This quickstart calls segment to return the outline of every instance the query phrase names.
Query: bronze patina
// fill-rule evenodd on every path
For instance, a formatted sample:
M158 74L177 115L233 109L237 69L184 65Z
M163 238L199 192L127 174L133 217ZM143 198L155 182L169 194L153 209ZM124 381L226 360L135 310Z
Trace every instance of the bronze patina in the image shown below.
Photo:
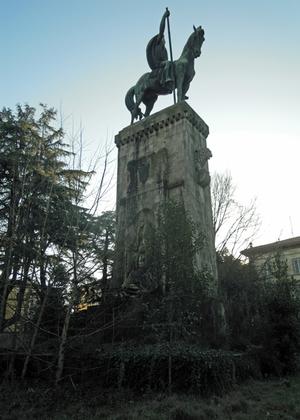
M164 95L171 94L176 89L179 102L188 99L186 95L192 80L195 74L194 65L194 60L201 55L201 48L204 41L204 29L200 26L197 28L193 26L194 31L188 39L178 60L173 61L168 59L168 53L165 44L165 39L164 34L166 23L170 15L168 8L163 16L160 24L159 33L152 38L149 42L146 49L146 56L151 71L142 75L135 85L128 90L125 99L125 103L131 114L131 124L137 119L149 116L159 95ZM146 106L144 114L140 107L141 102Z

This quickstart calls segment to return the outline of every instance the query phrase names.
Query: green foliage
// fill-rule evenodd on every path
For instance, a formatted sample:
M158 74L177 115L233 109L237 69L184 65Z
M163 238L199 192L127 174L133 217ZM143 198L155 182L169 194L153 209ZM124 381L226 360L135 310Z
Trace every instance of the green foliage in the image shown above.
M233 353L215 350L203 350L198 346L190 345L178 341L171 346L167 343L137 347L122 346L107 352L101 352L99 356L100 370L105 373L104 386L131 388L139 392L151 389L157 391L164 391L171 386L173 392L190 392L199 393L203 395L222 394L232 388L236 380L243 379L256 376L258 371L254 361L249 356L237 357Z
M112 270L114 257L115 237L116 227L116 216L114 211L106 211L99 216L93 218L89 227L91 234L90 236L91 246L94 256L99 262L101 266L102 275L101 288L105 290L108 286L108 283L111 278L112 274Z
M281 375L295 371L296 363L296 355L299 350L300 339L299 320L299 293L294 279L287 275L287 262L278 254L268 262L268 278L259 277L252 264L244 264L230 255L223 255L218 257L219 275L226 311L226 317L228 325L229 341L231 348L245 350L253 345L257 347L257 355L260 359L262 373Z
M66 158L71 155L63 141L63 133L61 129L54 126L56 114L54 110L43 106L40 115L36 117L36 110L28 106L22 107L18 106L15 115L10 109L4 109L0 114L1 160L0 191L0 231L2 239L0 247L0 258L2 271L0 279L2 286L6 282L20 280L25 283L26 281L18 271L22 272L22 267L26 266L26 272L30 272L33 266L41 267L39 280L41 286L45 287L47 280L47 266L52 263L51 256L51 247L64 245L69 242L72 235L70 225L74 219L74 200L85 185L84 179L87 174L81 171L73 171L67 168Z
M31 321L33 324L37 323L37 318L42 311L42 316L39 325L40 330L37 339L37 345L54 337L54 336L58 336L61 332L65 315L64 295L63 297L64 289L61 287L54 287L48 286L48 290L43 293L45 293L43 297L37 300L37 306L34 308L32 318L31 316ZM45 306L46 307L42 308L43 301L45 298L45 294L47 294L46 299Z
M162 340L186 340L190 342L204 342L205 323L209 325L208 318L202 315L208 303L209 288L211 283L214 283L210 273L204 271L198 273L194 268L194 259L196 255L205 244L205 238L191 219L185 209L183 203L169 200L164 203L159 210L157 227L152 226L145 234L146 265L149 275L154 279L159 279L160 289L151 294L145 295L143 302L144 306L143 321L144 340L148 342L158 342Z
M264 299L264 284L259 278L253 266L248 264L244 264L233 256L225 253L226 254L217 254L218 273L221 293L225 308L227 325L228 341L231 348L239 350L245 350L253 341L260 323L260 316Z
M0 112L0 332L17 325L20 332L17 340L22 344L26 332L26 351L30 357L40 343L55 338L56 342L62 343L61 348L63 354L68 328L69 316L79 302L82 285L95 284L100 277L97 272L102 270L103 278L109 279L112 264L114 231L114 214L109 212L97 217L91 214L82 204L88 182L92 174L76 167L74 154L64 142L64 133L57 123L55 110L42 105L38 111L28 105L17 107L15 112L5 108ZM7 303L10 291L16 291L14 305ZM9 370L12 374L15 356L13 352ZM7 307L12 308L8 314Z
M18 106L15 113L5 108L0 115L0 331L21 320L25 296L29 288L32 294L30 319L25 319L31 341L30 355L37 349L60 349L64 357L65 347L69 357L76 348L77 356L68 360L66 370L74 373L75 360L79 360L81 367L85 365L84 357L90 356L89 361L97 363L104 386L127 387L137 390L164 390L171 387L175 391L190 391L203 394L221 394L229 390L236 380L259 376L259 363L263 373L284 374L295 371L296 353L299 349L299 301L295 283L287 274L286 263L278 256L267 265L272 280L259 278L252 265L245 264L225 253L218 255L220 288L225 306L228 329L228 342L231 349L244 351L256 345L255 356L214 350L203 350L219 342L216 333L217 300L213 301L210 288L214 281L206 270L196 273L193 262L196 255L205 245L205 237L194 224L180 202L168 201L160 208L156 227L150 225L143 238L148 276L162 287L137 296L135 303L124 296L108 296L114 258L115 224L115 212L106 212L99 216L92 216L82 204L87 181L91 174L78 169L69 169L67 162L71 155L63 141L63 131L55 126L55 111L43 106L38 117L34 108ZM84 294L87 302L100 302L99 312L85 322L82 314L75 316L72 312ZM13 287L18 287L16 310L12 318L4 319L7 298ZM100 338L107 342L119 342L118 347L96 354ZM88 347L82 333L92 338ZM74 325L81 317L83 326ZM65 330L64 343L62 339L63 325ZM131 339L135 343L131 348L128 343ZM68 332L72 339L67 342Z
M18 106L15 114L10 109L3 109L0 113L0 152L1 157L0 166L0 229L1 240L0 247L0 291L1 300L0 321L0 330L12 323L16 322L20 316L26 288L33 279L41 288L45 288L47 281L47 269L52 264L51 253L51 247L55 246L62 233L59 229L64 223L66 214L58 210L58 203L63 204L65 209L74 195L74 191L70 185L67 173L65 159L68 155L63 140L62 129L51 126L55 119L55 111L42 105L40 115L36 117L36 112L34 108L27 106ZM18 300L15 315L11 320L4 321L6 301L9 291L16 285L19 289Z
M176 288L176 290L193 290L195 278L193 260L196 254L205 245L205 239L199 231L189 216L184 207L183 203L169 200L160 208L158 219L158 227L153 233L147 245L152 252L157 267L157 271L164 274L166 291Z
M300 324L299 320L300 306L299 293L295 280L287 275L287 266L286 261L282 259L280 255L276 255L273 261L270 263L269 267L273 280L266 281L265 298L265 303L262 314L261 333L260 337L264 347L264 353L269 356L264 358L264 369L274 371L279 375L295 372L296 366L296 354L300 347Z
M161 393L147 393L142 396L131 390L105 390L100 388L96 377L93 382L82 384L73 377L73 387L69 376L63 385L55 389L49 388L49 383L31 382L16 384L2 383L0 389L1 396L0 403L1 420L27 420L28 418L39 419L66 420L84 418L91 420L105 419L110 420L205 420L215 419L222 420L226 419L239 420L274 418L275 419L298 419L300 415L300 381L299 377L290 377L285 380L251 381L240 385L230 392L222 397L214 396L210 398L202 398L196 395L173 394L169 396Z

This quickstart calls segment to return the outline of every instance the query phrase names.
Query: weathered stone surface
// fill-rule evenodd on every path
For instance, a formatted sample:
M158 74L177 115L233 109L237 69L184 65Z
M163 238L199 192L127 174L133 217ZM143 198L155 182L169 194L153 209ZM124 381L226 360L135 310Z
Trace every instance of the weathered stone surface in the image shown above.
M114 278L115 287L125 284L135 257L144 252L144 238L147 227L155 225L158 208L167 199L182 200L190 216L205 236L205 245L195 260L195 267L211 272L216 282L217 275L213 231L208 163L211 153L206 144L206 139L210 130L206 124L186 102L181 102L154 114L146 119L125 128L115 137L115 142L119 150L118 155L117 200L117 255Z

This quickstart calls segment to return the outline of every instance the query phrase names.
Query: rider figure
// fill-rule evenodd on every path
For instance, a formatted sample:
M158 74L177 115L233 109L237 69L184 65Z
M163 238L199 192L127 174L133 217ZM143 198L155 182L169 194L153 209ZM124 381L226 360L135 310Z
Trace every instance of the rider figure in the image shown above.
M174 80L172 64L168 59L168 55L167 50L165 46L165 41L164 37L165 23L166 19L171 15L168 9L164 14L161 21L159 30L159 34L155 35L149 42L147 46L146 53L148 63L151 69L158 75L161 86L168 93L172 93L175 84Z

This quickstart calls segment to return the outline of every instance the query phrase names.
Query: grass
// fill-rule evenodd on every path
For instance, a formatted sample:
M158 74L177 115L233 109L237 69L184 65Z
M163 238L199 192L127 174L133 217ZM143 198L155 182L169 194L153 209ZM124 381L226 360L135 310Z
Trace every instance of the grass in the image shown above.
M212 397L208 399L187 395L175 395L167 396L160 394L149 394L139 398L130 392L104 393L94 388L87 390L56 390L44 387L22 387L2 384L0 398L0 420L50 419L55 420L79 419L136 420L183 420L232 419L236 420L251 419L255 420L272 419L281 419L285 420L300 419L300 375L281 380L253 381L237 386L235 390L222 397Z

